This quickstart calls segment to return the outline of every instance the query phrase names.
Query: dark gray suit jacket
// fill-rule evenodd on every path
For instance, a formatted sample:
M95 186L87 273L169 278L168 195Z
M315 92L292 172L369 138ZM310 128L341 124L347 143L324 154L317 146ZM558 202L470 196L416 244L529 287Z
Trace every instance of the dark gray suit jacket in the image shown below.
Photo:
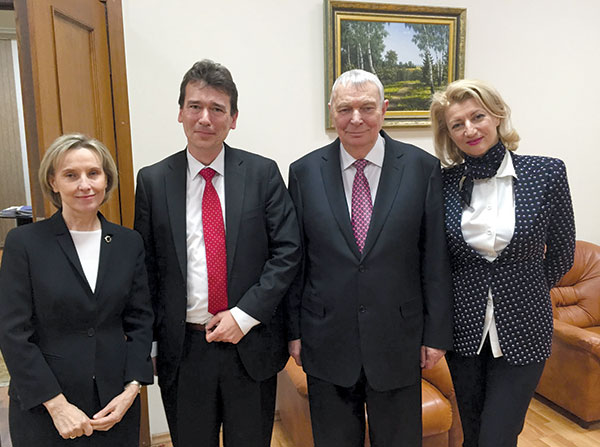
M249 375L256 380L264 380L276 374L283 366L288 358L281 301L297 271L301 255L298 228L294 208L275 162L266 158L225 145L225 216L229 307L237 307L261 322L250 331L237 345L238 352ZM184 342L187 298L186 195L187 158L184 150L140 171L137 178L135 228L143 237L146 249L146 262L155 313L155 339L158 343L157 363L159 384L169 386L176 378Z
M303 267L288 295L289 339L301 338L303 367L307 373L340 386L351 386L356 382L363 367L369 384L376 390L388 390L416 383L420 378L419 356L421 344L446 350L452 348L452 294L444 230L440 167L437 159L416 147L395 141L382 132L385 142L385 155L364 252L359 253L353 234L342 182L339 139L291 164L289 187L297 211L303 244L304 258Z

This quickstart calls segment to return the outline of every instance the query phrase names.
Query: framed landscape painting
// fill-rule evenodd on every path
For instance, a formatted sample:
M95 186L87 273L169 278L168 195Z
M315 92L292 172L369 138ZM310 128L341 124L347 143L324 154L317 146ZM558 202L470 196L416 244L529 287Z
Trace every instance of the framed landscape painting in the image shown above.
M351 69L359 68L376 74L384 85L385 98L389 100L389 107L385 116L384 127L407 126L430 126L429 108L434 91L442 90L451 82L464 76L466 9L458 8L431 7L325 0L326 68L326 104L334 81L342 73ZM328 112L327 127L332 128Z

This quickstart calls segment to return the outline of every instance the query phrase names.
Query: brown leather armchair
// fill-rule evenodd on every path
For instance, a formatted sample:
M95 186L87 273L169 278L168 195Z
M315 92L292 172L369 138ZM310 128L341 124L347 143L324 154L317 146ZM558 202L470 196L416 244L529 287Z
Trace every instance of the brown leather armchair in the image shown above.
M451 377L445 360L443 357L432 370L423 370L422 387L423 435L423 447L457 447L462 445L463 435ZM313 447L313 440L310 419L306 376L302 369L295 364L294 360L290 359L283 371L279 373L278 383L277 404L282 424L295 447ZM370 446L367 438L364 446Z
M600 246L585 241L577 241L574 264L571 269L551 291L554 316L554 329L552 353L546 364L542 377L536 391L544 397L578 417L583 426L600 419Z

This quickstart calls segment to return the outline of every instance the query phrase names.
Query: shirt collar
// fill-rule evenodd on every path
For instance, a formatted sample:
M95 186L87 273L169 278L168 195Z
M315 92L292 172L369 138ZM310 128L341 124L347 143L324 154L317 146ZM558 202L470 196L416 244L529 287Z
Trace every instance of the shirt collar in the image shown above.
M369 162L381 168L383 164L385 149L385 142L384 138L379 134L378 137L374 145L365 158ZM346 150L340 141L340 155L342 167L342 171L347 169L357 160L349 154Z
M513 163L512 158L510 154L510 151L506 150L504 158L496 174L497 178L507 177L511 176L518 179Z
M219 153L210 165L205 165L199 161L187 150L186 151L187 160L188 164L188 173L192 179L197 175L199 175L200 170L209 167L216 171L220 175L224 176L224 155L225 151L223 146Z

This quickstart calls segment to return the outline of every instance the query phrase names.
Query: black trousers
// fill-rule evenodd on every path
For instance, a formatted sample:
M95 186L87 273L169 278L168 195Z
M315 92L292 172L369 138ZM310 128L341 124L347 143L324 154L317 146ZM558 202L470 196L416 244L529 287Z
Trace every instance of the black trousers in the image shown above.
M316 447L363 447L365 439L365 405L368 416L369 436L372 447L413 447L420 446L422 442L421 403L421 383L398 389L386 391L376 391L369 385L363 371L358 381L354 386L348 388L335 385L312 376L307 376L312 429Z
M9 427L13 447L35 447L39 446L50 447L126 447L137 446L139 442L140 408L140 400L138 396L121 421L106 432L96 431L89 437L84 435L75 439L64 439L60 436L53 423L52 419L44 406L40 405L30 410L22 410L19 401L11 398L9 404ZM95 408L92 414L87 414L90 418L101 408L97 391L95 397Z
M480 355L472 357L464 357L452 352L446 354L455 389L464 435L464 447L516 447L518 436L522 430L527 410L542 373L545 362L534 363L523 366L510 365L503 357L493 358L488 338L484 344Z
M270 447L272 433L275 405L276 383L276 375L264 381L255 381L247 373L240 359L235 345L217 342L207 343L205 338L206 332L187 329L183 354L176 383L166 391L161 389L173 442L175 447L219 447L219 432L222 424L224 445L228 447Z

